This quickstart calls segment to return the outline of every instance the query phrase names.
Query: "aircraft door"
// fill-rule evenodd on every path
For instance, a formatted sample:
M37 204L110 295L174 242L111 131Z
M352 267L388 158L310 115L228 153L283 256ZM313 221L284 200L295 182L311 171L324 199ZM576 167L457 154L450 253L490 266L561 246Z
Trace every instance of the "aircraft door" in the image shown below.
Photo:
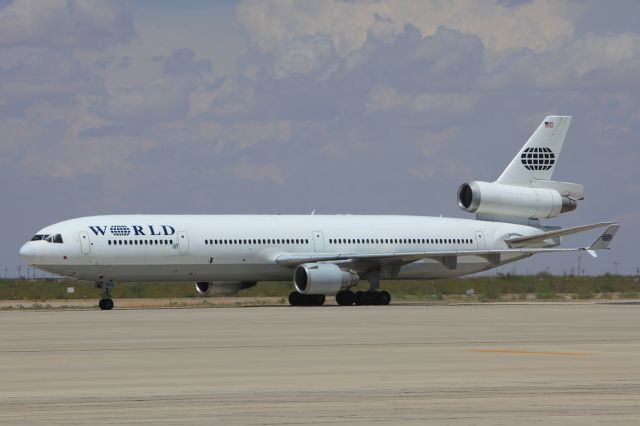
M323 252L325 248L323 234L321 231L313 231L313 237L314 251L317 252Z
M82 255L83 254L90 254L91 250L91 243L90 241L88 232L83 231L79 233L80 246Z
M189 253L189 241L187 232L183 231L179 231L177 232L178 242L179 251L181 254L185 254Z
M476 245L477 249L481 250L487 248L485 239L484 234L482 231L477 231L475 232L476 236Z

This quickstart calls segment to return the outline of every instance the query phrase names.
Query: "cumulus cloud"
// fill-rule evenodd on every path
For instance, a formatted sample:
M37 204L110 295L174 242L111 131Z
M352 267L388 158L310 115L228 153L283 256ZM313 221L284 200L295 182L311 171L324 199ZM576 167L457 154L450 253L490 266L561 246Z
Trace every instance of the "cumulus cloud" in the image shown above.
M112 120L128 122L148 122L180 119L188 113L188 97L190 92L189 88L178 86L162 80L158 80L143 86L116 89L109 93L103 106L100 110L101 114Z
M248 161L246 158L242 158L241 160L229 168L232 175L240 179L252 181L258 183L267 183L269 182L279 186L283 185L285 182L284 176L280 168L274 164L267 164Z
M480 95L473 93L468 94L443 92L441 93L429 93L413 95L409 94L401 94L391 87L381 86L373 89L370 93L365 108L366 113L383 112L399 108L411 111L440 120L446 117L457 116L471 111Z
M484 50L478 37L441 27L432 36L424 37L416 27L407 24L401 32L389 38L383 38L371 33L362 47L343 58L339 56L329 39L320 37L302 37L269 53L249 52L244 61L259 66L254 78L237 78L233 84L234 89L219 97L212 107L212 113L237 119L254 119L258 117L281 120L323 120L337 115L354 116L380 109L374 105L372 96L382 92L371 92L376 88L390 88L406 98L412 97L411 110L419 113L435 106L436 93L468 93L483 68ZM449 105L456 106L449 113L460 111L462 96L440 96L442 109ZM466 96L468 102L474 97Z
M161 77L145 84L129 87L117 87L109 92L99 110L106 117L114 120L128 122L153 122L179 119L185 117L190 109L190 103L194 105L191 110L200 111L206 111L207 107L203 103L202 97L193 96L195 91L206 92L212 88L201 75L204 73L209 73L213 70L209 60L197 60L192 49L184 48L175 51L167 57L155 57L154 61L162 66Z
M125 43L133 39L136 34L131 14L126 2L120 1L80 0L15 0L0 9L0 46L44 46L69 48L104 47Z
M182 48L177 50L164 60L164 66L163 70L166 74L173 75L178 75L186 73L192 73L198 75L207 72L212 72L212 66L210 61L206 60L196 60L194 51L187 48Z
M374 2L345 2L336 0L323 2L299 2L288 0L265 2L250 0L242 3L238 9L238 20L247 30L256 46L263 52L272 51L304 35L321 36L331 39L339 55L343 57L362 47L367 40L368 34L381 30L381 22L385 23L384 33L401 32L405 24L412 24L425 35L433 35L441 25L462 32L476 34L490 52L508 49L528 48L538 52L552 49L569 40L573 33L573 25L570 16L570 5L566 2L543 0L521 4L517 7L497 2L470 2L463 0L453 0L445 2L411 2L399 0L386 0Z
M577 89L586 87L619 86L633 87L640 69L640 34L634 33L600 35L586 34L555 50L549 52L537 53L527 49L502 54L482 78L488 88L522 87L526 86L539 89Z
M58 98L62 97L67 98L83 93L95 93L102 90L103 84L102 79L92 73L78 60L73 57L68 51L47 50L42 52L28 55L16 65L10 68L0 71L0 96L14 100Z

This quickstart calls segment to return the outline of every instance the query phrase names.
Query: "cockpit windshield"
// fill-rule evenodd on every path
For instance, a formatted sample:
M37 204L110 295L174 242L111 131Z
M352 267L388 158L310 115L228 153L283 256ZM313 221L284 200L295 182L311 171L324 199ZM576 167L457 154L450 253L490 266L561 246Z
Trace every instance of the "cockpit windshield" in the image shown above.
M42 240L51 243L63 244L63 239L61 235L62 234L37 234L30 240L33 241L38 241Z

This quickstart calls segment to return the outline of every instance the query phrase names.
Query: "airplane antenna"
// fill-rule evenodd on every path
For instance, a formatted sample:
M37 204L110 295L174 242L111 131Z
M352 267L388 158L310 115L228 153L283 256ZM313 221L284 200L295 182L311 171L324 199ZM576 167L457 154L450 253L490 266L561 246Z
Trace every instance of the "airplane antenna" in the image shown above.
M312 215L315 215L315 210L314 208L310 214Z

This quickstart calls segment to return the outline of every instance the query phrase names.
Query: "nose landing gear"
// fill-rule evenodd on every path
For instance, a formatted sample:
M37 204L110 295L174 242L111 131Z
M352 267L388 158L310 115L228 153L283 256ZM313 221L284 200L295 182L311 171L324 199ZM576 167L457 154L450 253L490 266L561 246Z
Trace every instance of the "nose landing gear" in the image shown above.
M101 310L110 310L113 308L114 304L112 299L110 298L102 298L99 302L99 306Z
M103 290L102 293L102 297L99 302L99 308L102 310L109 310L113 309L114 305L112 298L112 290L116 284L113 280L108 280L106 281L99 281L95 283L95 287Z

